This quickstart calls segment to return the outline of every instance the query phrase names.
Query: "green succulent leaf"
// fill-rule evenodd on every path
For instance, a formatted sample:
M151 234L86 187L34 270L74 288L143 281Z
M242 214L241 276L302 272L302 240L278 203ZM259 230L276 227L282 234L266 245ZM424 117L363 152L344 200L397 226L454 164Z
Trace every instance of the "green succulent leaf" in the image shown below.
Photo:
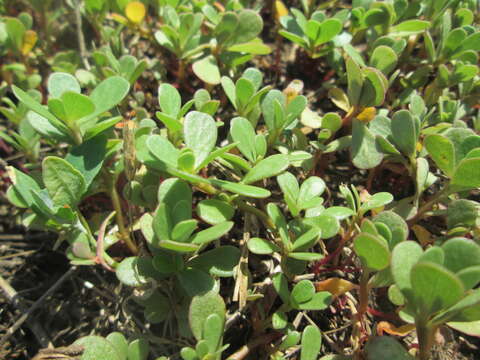
M206 321L212 314L216 314L222 321L222 324L225 320L225 315L226 311L225 304L222 297L215 292L211 291L193 297L189 311L189 321L190 327L195 338L199 341L205 338L204 327Z
M289 159L287 155L280 154L276 154L268 157L262 160L249 171L245 176L242 181L244 184L248 184L252 183L271 177L275 176L287 169L289 165Z
M249 251L255 254L262 255L268 255L280 251L280 249L277 245L272 242L261 238L255 237L250 239L247 243L247 244Z
M476 157L474 158L468 158L461 161L460 162L455 170L449 186L452 191L456 191L467 190L476 188L480 187L480 175L478 170L480 165L480 157Z
M128 359L131 360L147 360L147 358L149 354L149 346L148 342L144 339L141 338L139 339L134 340L129 344L128 349Z
M206 244L221 237L230 231L234 223L230 221L223 222L201 231L195 234L190 240L191 243L201 245Z
M238 142L237 146L240 151L250 162L254 163L257 157L255 139L256 134L251 122L244 118L240 117L235 117L237 118L232 119L231 124L230 133L232 137L233 141Z
M393 134L395 134L393 140L398 149L407 156L412 156L416 153L416 148L418 131L415 123L415 119L409 111L405 110L400 110L393 115L391 125Z
M215 199L208 199L200 201L197 205L196 210L198 216L204 221L212 225L214 225L230 220L233 216L235 212L234 208L228 203L224 201Z
M233 276L235 266L237 266L240 258L240 250L236 247L226 245L228 246L223 246L204 252L190 261L189 260L188 266L189 266L203 270L215 276L222 277L229 277Z
M56 98L60 98L65 92L69 91L77 93L81 93L81 88L76 78L70 74L66 73L59 72L55 72L50 75L47 81L47 88L50 95Z
M43 181L47 190L55 205L62 206L68 206L74 209L80 201L87 188L84 176L68 162L64 159L53 156L49 156L44 159L42 163L42 169Z
M453 143L447 138L439 134L432 134L425 137L424 144L428 152L436 164L447 176L452 177L455 169L455 149Z
M383 154L378 151L375 137L366 125L362 122L356 119L353 119L352 140L352 160L355 166L362 169L369 169L377 166L383 160Z
M77 146L72 147L70 151L64 159L71 164L77 170L82 174L85 180L85 184L87 189L100 171L106 156L107 148L107 138L104 136L98 136L84 142Z
M421 20L406 20L399 24L394 26L390 30L390 36L409 36L414 35L420 33L424 31L430 27L430 22Z
M208 84L215 85L220 84L221 78L220 71L216 59L211 55L210 55L194 62L192 66L193 71L198 78L204 82Z
M291 292L290 297L292 303L299 304L304 303L311 300L316 292L314 284L308 280L302 280L295 285Z
M98 359L119 360L121 359L119 353L112 343L104 338L99 336L87 336L79 339L72 344L74 345L81 346L85 349L82 355L82 360L94 360Z
M95 106L95 112L88 117L94 118L113 108L115 106L121 103L121 102L129 92L130 86L129 82L122 77L118 76L112 76L102 81L92 92L89 97Z
M213 179L209 181L213 184L211 185L217 186L224 190L237 194L248 197L257 198L266 198L271 195L270 191L259 187L237 183L221 180Z
M186 293L190 297L192 297L210 292L214 293L218 292L215 280L208 274L202 270L193 268L185 268L176 274L179 283L181 287Z
M383 238L366 233L360 233L354 240L354 248L356 253L360 258L364 267L370 270L377 271L384 269L390 264L390 253L387 242Z
M184 135L185 145L192 150L195 156L195 165L196 167L203 162L204 159L210 154L214 147L217 139L217 127L214 120L210 115L195 111L188 113L184 121Z
M370 65L376 68L381 71L386 75L387 75L393 71L397 65L398 57L394 50L386 45L381 45L375 48L370 59Z
M298 309L301 310L306 310L317 311L325 309L330 305L332 300L332 296L329 292L325 291L321 291L323 292L318 292L314 294L312 298L308 301L300 304L298 304Z
M144 285L148 283L148 278L146 273L142 270L148 265L146 264L149 260L145 258L135 257L128 257L123 260L118 266L115 273L120 282L128 286L136 287Z
M419 262L412 267L410 275L412 290L415 297L415 305L419 314L430 315L454 305L463 295L464 291L464 287L460 279L451 272L439 265L428 262Z
M320 351L322 340L320 331L317 326L312 325L308 325L303 331L302 335L301 346L301 351L300 360L316 360Z
M366 346L367 360L375 360L381 358L386 358L394 360L415 360L407 351L395 338L386 336L377 336L371 338L368 342Z
M179 113L181 108L181 98L179 93L177 89L170 84L164 83L159 86L158 91L158 98L160 106L162 112L166 114L174 119L177 119Z
M208 316L205 322L204 329L204 334L203 336L207 343L207 345L211 354L215 353L217 349L221 344L221 340L223 335L224 327L224 318L215 313Z
M128 349L128 345L129 345L125 337L122 333L118 332L111 332L105 339L112 343L114 347L117 351L120 357L120 360L127 360Z
M359 105L360 98L362 91L364 80L361 70L359 66L351 57L346 60L346 67L348 82L348 95L349 103L353 106Z

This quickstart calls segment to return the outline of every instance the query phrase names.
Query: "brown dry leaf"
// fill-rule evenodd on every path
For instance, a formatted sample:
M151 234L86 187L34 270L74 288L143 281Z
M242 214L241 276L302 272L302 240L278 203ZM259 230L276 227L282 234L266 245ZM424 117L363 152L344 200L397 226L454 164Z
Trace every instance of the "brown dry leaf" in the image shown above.
M71 345L67 347L62 347L51 349L43 349L39 351L39 353L31 360L78 360L80 359L84 349L82 346Z
M423 227L419 225L414 225L413 224L412 229L415 235L423 247L424 246L429 244L433 244L434 240L430 232Z
M328 291L333 295L337 297L359 287L355 284L343 279L339 278L331 278L325 280L316 282L315 285L316 291Z
M377 331L380 336L383 335L384 332L391 335L401 336L405 336L412 332L412 331L416 329L414 324L408 324L397 327L394 325L386 321L382 321L377 324Z

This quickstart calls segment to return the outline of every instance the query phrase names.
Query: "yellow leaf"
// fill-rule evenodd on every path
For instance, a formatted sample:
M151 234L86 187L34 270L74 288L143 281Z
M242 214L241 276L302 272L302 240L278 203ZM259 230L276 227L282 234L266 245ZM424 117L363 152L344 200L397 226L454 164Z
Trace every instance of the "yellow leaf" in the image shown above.
M347 94L344 91L339 88L332 88L328 91L328 95L333 103L338 107L343 110L349 113L354 110L354 107L351 107L349 101Z
M416 145L416 149L419 153L422 149L423 147L423 145L419 140Z
M415 235L423 247L424 246L429 244L433 244L434 240L430 232L423 227L419 225L414 225L413 224L412 229Z
M286 100L287 104L288 104L303 91L304 85L303 81L296 79L295 79L289 83L287 87L283 90L283 92L286 96Z
M225 7L220 2L217 1L212 4L216 7L219 12L225 12Z
M358 287L357 285L346 280L338 278L331 278L326 280L317 282L315 284L316 291L328 291L333 295L337 297L344 294L349 291Z
M143 3L139 1L134 1L129 3L128 3L125 9L125 14L130 21L135 24L137 24L141 23L144 18L146 14L146 9Z
M37 41L38 37L36 32L32 30L27 30L24 35L23 40L22 49L21 47L21 52L23 55L27 55L32 50L35 45Z
M381 336L385 332L391 335L401 336L405 336L407 335L414 330L415 330L415 325L413 324L408 324L398 327L386 321L382 321L378 323L377 328L377 333Z
M363 122L366 123L370 122L376 115L376 108L374 107L369 107L367 108L366 108L358 115L356 117L358 120Z
M282 1L278 0L276 0L274 3L274 13L276 21L279 21L281 17L288 15L288 10Z
M112 13L111 16L112 19L117 22L121 24L127 26L128 24L128 19L121 15L116 13Z

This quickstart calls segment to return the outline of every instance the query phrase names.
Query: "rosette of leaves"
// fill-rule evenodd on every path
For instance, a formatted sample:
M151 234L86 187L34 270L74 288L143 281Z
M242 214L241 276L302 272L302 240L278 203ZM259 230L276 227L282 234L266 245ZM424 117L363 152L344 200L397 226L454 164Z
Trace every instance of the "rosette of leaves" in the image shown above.
M223 336L226 313L226 308L222 297L214 292L208 292L196 296L192 299L189 310L189 322L190 328L197 342L195 348L189 347L183 348L180 353L184 360L200 360L205 359L220 360L222 352L228 348L229 344L223 345Z
M472 64L476 64L479 50L478 41L480 35L472 25L474 17L473 12L467 8L460 8L455 13L447 12L440 17L438 21L438 27L443 32L427 31L424 35L424 44L430 64L438 65L450 62L460 61ZM442 41L434 42L432 35L441 37Z
M317 292L314 284L309 280L301 280L290 289L287 277L283 274L277 273L272 278L273 285L278 295L282 301L282 305L272 314L272 329L283 331L286 335L281 346L287 348L295 345L300 339L300 335L292 326L288 321L287 313L292 310L317 311L325 309L329 306L332 301L332 295L326 291ZM307 346L311 346L314 344L304 344ZM318 346L317 353L318 353L320 346ZM302 339L302 345L304 342Z
M213 116L217 110L219 105L219 101L211 99L210 94L207 90L203 89L197 90L194 95L194 98L182 105L181 97L177 89L168 83L162 83L158 89L158 98L161 111L155 113L157 117L167 128L169 139L175 144L180 140L183 127L182 122L185 115L193 105L197 111Z
M476 201L464 199L457 199L449 203L448 206L446 215L448 234L448 236L463 236L479 226L480 204Z
M308 20L299 9L291 8L290 10L293 15L288 15L280 17L280 23L284 30L280 30L279 34L302 47L311 58L318 58L327 54L332 51L335 46L333 40L343 30L343 22L337 18L328 18L323 11L315 11Z
M94 61L95 68L89 71L83 69L76 72L76 77L80 79L82 83L90 84L93 78L107 78L113 76L120 76L127 80L132 86L147 67L147 60L139 60L131 55L124 55L118 58L113 53L110 47L105 47L92 53L92 57Z
M322 206L323 200L320 196L325 189L325 184L322 179L313 176L304 181L300 189L294 176L288 172L278 176L277 180L284 194L284 198L291 213L295 218L288 222L278 206L272 202L267 205L267 213L274 225L273 232L274 241L256 237L250 239L247 244L250 251L255 254L264 255L279 253L283 260L284 269L285 273L297 273L305 267L307 262L321 259L324 255L308 251L316 245L319 239L326 239L335 236L340 229L340 221L354 214L350 209L342 207L334 207L326 209ZM301 210L306 210L305 217L300 216Z
M467 330L469 325L480 322L480 290L474 288L480 281L480 246L470 239L457 237L446 241L440 246L432 246L424 251L416 242L409 241L399 244L393 249L392 256L391 270L395 283L395 287L390 293L395 296L390 298L397 305L403 306L400 315L405 321L415 324L420 347L419 359L428 359L433 342L436 329L445 324L450 324L455 328Z
M199 204L200 215L215 225L195 233L198 226L198 221L192 218L192 192L190 186L185 181L178 179L172 178L166 180L160 185L158 196L159 204L152 219L152 226L155 236L147 240L151 246L180 253L192 253L197 251L211 242L225 235L233 227L233 222L229 221L234 213L234 209L226 202L219 200L206 200Z
M344 215L344 218L349 217L345 215L356 215L356 219L362 219L369 211L381 209L393 201L393 195L387 192L381 192L371 195L367 193L362 197L360 195L357 190L353 185L347 186L342 184L338 187L341 194L345 199L347 203L348 208L340 207L334 207L335 211ZM348 211L344 209L350 209Z
M420 141L427 120L426 108L422 99L417 94L411 97L410 109L395 112L391 118L380 113L368 124L353 122L352 139L352 161L358 168L373 168L384 162L401 163L406 169L408 174L415 183L415 196L404 200L405 206L409 201L413 207L417 207L421 194L438 179L432 172L428 162L424 157L426 155Z
M346 61L346 73L348 85L347 94L338 88L333 88L329 90L329 94L332 101L341 109L348 112L343 121L343 125L348 124L351 119L354 118L361 122L366 123L372 120L376 113L375 107L381 106L385 99L385 95L388 88L388 82L381 70L371 67L361 67L353 58L349 57Z
M70 245L68 254L73 263L86 264L94 264L96 256L96 241L93 237L91 228L85 221L78 207L83 198L96 191L92 189L92 184L100 171L108 153L107 139L100 135L77 146L73 146L65 158L54 156L47 156L42 162L42 169L39 181L32 177L12 167L7 168L13 185L7 190L7 195L10 201L18 207L29 209L25 214L24 222L27 227L35 227L57 232L61 235L60 240L67 239ZM108 263L113 264L113 260L105 253L104 255ZM112 244L107 243L105 249Z
M271 50L261 39L257 37L261 32L263 28L263 21L261 16L255 11L251 9L242 9L236 12L232 11L218 12L213 6L205 5L202 10L207 20L207 26L211 29L208 38L210 48L210 52L194 62L192 68L195 73L203 82L214 85L221 83L221 72L229 69L233 70L250 60L256 55L262 55L269 54Z
M4 79L9 86L13 83L25 90L34 89L41 83L41 77L38 73L28 66L27 60L31 55L36 44L38 36L36 32L32 30L33 20L32 16L26 12L22 12L16 17L3 17L0 21L0 52L5 58L1 67ZM6 86L2 84L1 90L2 94L6 91Z
M256 198L264 198L270 195L270 191L250 184L278 174L286 169L289 165L288 157L280 154L269 156L261 161L253 167L240 157L227 152L238 144L233 143L220 148L215 148L218 133L215 121L209 114L191 110L184 118L181 132L185 146L181 150L175 147L166 137L152 133L153 128L148 126L138 129L136 133L136 141L137 159L150 168L183 179L200 188L211 195L218 195L223 192L229 192L239 195ZM221 156L231 162L223 162L239 168L241 172L242 180L238 182L202 177L196 174L214 160L220 161Z
M363 31L367 31L367 38L372 41L381 36L388 35L392 37L406 37L424 32L431 25L429 21L421 20L417 19L418 8L413 4L408 4L407 2L399 1L394 4L379 2L365 2L364 5L354 7L351 13L353 29L353 34Z
M388 226L381 222L373 222L365 218L361 225L360 232L353 240L354 251L359 258L361 263L362 271L359 287L359 302L358 311L361 317L366 313L368 305L369 293L370 289L378 278L388 278L388 268L390 264L391 254L391 250L394 244L392 232ZM375 280L375 274L377 277Z
M298 119L306 108L307 104L307 100L305 96L299 95L288 97L281 91L275 89L269 91L263 99L261 103L261 107L263 118L268 130L267 143L270 148L280 141L285 129L293 129L298 122Z
M185 77L185 66L193 61L193 59L205 49L205 43L201 35L200 28L204 20L204 16L200 13L195 13L190 11L178 13L176 9L168 4L162 7L161 15L163 22L159 30L156 31L154 35L157 42L163 47L170 51L177 57L179 63L178 76L180 82Z
M239 250L232 246L221 246L204 252L196 256L212 242L220 238L229 232L233 225L231 220L235 211L229 203L218 198L214 198L202 200L197 204L196 214L203 222L209 226L197 231L200 225L198 220L193 219L192 206L193 197L191 187L186 181L176 178L170 178L163 181L158 190L158 206L153 214L148 213L142 216L139 222L142 232L152 253L154 258L129 258L120 263L117 275L122 282L132 286L141 286L146 281L135 281L134 273L141 271L137 262L150 262L156 271L166 276L176 275L180 284L188 295L192 296L201 291L210 290L215 285L212 276L225 277L233 276L233 268L237 265L239 257Z
M75 77L66 73L53 73L49 78L47 84L49 93L48 106L44 106L26 92L15 86L12 86L14 94L24 106L31 110L27 115L34 129L47 139L54 142L60 141L78 145L85 141L91 139L112 127L121 120L120 116L112 116L108 111L120 104L127 94L130 87L128 81L121 77L117 76L110 77L99 84L88 96L81 94L81 87Z
M144 338L139 338L129 341L125 337L122 333L117 332L113 332L105 337L92 335L83 337L75 341L71 346L82 348L82 359L97 359L120 360L146 360L149 358L150 348L148 343ZM162 356L155 359L157 360L166 360L166 357Z
M31 15L25 12L21 12L17 17L3 17L0 23L0 43L5 50L8 50L19 57L28 55L36 44L38 37L37 33L32 29L33 19Z
M271 88L269 85L261 88L263 80L263 76L262 72L255 68L248 68L243 73L241 77L234 83L231 78L224 76L221 79L221 84L224 91L231 103L235 109L237 114L241 117L247 118L252 124L255 127L261 114L260 104L266 94Z
M464 191L474 189L480 187L480 175L477 168L480 164L480 136L476 135L475 132L467 128L458 128L452 127L443 132L429 135L424 138L424 145L435 164L449 180L442 192L439 196L455 192Z
M38 159L40 147L40 135L35 131L27 117L28 109L22 103L16 104L6 96L2 101L6 106L0 106L0 113L6 117L9 121L12 124L16 127L16 131L11 129L10 130L0 131L0 137L9 144L14 147L16 151L23 153L30 163L36 163ZM39 102L41 98L41 94L35 90L29 90L27 93Z

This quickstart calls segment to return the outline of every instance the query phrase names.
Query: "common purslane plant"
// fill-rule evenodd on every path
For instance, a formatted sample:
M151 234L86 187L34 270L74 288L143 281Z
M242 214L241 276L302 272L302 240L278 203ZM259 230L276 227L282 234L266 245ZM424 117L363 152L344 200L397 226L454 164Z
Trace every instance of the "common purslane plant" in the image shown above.
M273 10L252 1L111 1L86 1L76 14L89 20L95 34L91 51L80 54L64 52L51 57L51 32L40 34L38 45L32 20L25 13L0 20L0 46L7 59L1 70L16 74L2 82L0 112L8 123L0 138L24 156L25 161L9 163L7 199L18 208L25 227L58 233L55 247L64 250L72 265L98 266L114 273L130 294L124 305L141 313L149 332L161 331L168 344L157 349L151 338L114 332L105 337L87 335L76 342L85 359L139 360L156 359L215 360L261 356L272 359L429 359L437 331L444 325L473 336L480 336L480 252L479 237L480 141L478 56L480 39L473 1L354 1L348 7L303 0L299 11L276 0ZM277 45L288 46L285 38L303 49L318 69L332 70L312 91L309 79L291 79L288 74L274 82L271 69L249 62L257 55L268 55ZM27 68L38 65L32 51L49 58L45 79ZM418 352L393 336L415 330ZM280 16L278 26L267 27L265 12ZM329 335L342 332L344 348L334 345ZM94 211L89 205L97 199L105 200ZM378 319L387 307L389 323ZM268 30L275 44L263 39ZM243 337L233 335L239 325Z

